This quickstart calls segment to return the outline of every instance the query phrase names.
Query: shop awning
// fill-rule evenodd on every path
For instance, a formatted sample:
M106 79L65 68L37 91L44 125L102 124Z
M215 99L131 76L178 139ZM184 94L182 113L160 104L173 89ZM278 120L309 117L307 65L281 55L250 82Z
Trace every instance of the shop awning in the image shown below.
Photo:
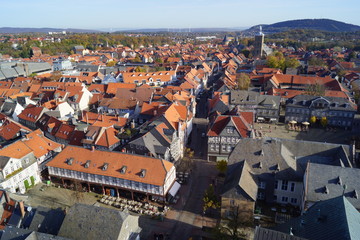
M171 188L170 189L168 193L172 196L175 197L175 196L180 188L182 186L177 182L175 180L175 182Z

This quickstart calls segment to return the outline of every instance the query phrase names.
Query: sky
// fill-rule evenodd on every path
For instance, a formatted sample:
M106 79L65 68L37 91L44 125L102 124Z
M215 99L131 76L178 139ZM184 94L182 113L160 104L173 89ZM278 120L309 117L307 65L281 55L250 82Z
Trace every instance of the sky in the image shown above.
M299 1L289 0L184 0L177 1L168 0L64 0L0 0L0 27L33 27L38 28L43 27L62 28L99 29L110 31L117 29L170 28L191 28L206 27L210 28L225 27L233 28L238 27L244 28L260 24L269 24L287 20L302 19L327 18L353 24L360 25L360 18L358 14L360 9L360 0L303 0Z

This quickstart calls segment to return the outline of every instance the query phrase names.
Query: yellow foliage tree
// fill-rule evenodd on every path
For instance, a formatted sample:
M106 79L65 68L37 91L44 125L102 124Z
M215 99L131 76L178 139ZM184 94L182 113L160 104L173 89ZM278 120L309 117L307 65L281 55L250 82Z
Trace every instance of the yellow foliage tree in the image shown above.
M309 121L310 121L311 124L315 124L317 119L315 116L311 116Z

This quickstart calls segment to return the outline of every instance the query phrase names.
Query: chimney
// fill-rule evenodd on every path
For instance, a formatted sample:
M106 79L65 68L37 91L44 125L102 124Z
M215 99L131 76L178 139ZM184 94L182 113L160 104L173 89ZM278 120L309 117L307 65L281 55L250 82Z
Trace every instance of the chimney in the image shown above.
M7 203L10 203L11 200L10 199L9 193L6 191L4 191L5 195L5 199Z
M24 218L25 214L24 202L22 201L20 201L19 204L20 211L21 213L21 217Z
M95 149L95 146L92 146L91 149L92 153Z

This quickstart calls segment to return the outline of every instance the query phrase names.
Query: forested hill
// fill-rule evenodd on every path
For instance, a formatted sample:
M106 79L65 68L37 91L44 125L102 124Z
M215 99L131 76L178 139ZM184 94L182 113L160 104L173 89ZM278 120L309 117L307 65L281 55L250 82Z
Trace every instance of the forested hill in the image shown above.
M345 32L360 31L360 26L346 23L329 19L304 19L300 20L293 20L281 22L276 23L268 25L262 25L263 32L268 34L270 33L274 33L286 31L294 29L305 29L318 30L332 32ZM244 32L249 33L255 33L259 32L259 27L260 25L256 25L244 31Z

